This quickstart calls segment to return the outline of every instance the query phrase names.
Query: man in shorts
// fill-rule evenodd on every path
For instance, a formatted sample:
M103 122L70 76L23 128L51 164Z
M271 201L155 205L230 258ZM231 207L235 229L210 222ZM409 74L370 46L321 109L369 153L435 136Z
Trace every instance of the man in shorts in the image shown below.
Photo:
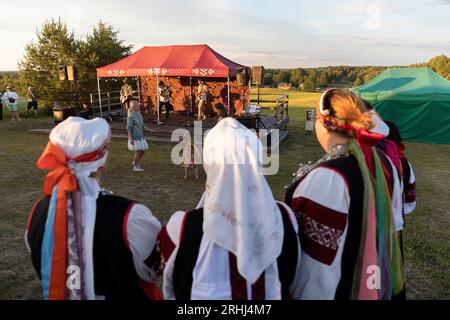
M33 88L31 85L29 88L28 86L27 97L26 118L28 118L29 111L32 109L34 109L35 117L38 118L38 101L36 96L34 92L33 93Z

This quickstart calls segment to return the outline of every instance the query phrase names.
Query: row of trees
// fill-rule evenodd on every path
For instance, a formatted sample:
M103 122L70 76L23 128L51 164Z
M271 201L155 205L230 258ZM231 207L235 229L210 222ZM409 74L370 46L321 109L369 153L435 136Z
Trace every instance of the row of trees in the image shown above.
M118 32L111 26L100 21L85 38L77 38L74 33L67 28L66 24L59 20L50 20L43 24L42 29L37 32L35 41L26 45L24 58L19 62L19 93L23 94L27 87L31 85L35 87L38 96L43 105L51 106L56 101L63 103L86 101L89 93L95 91L96 86L96 68L114 62L131 54L132 46L124 45L123 40L118 39ZM58 69L59 65L72 65L78 68L79 79L76 83L59 80Z
M18 73L16 72L0 72L0 92L1 92L5 91L7 86L11 86L15 87L18 91L19 94L23 94L23 91L19 80Z
M301 88L307 91L313 91L320 87L326 87L332 84L337 84L348 87L363 84L377 75L385 69L385 67L362 67L340 66L334 67L310 68L284 69L268 69L265 75L265 85L274 86L284 82L291 83L296 88Z
M89 93L96 91L96 68L114 62L131 54L132 46L124 45L124 41L119 39L118 32L112 26L100 21L93 29L91 33L82 38L77 38L75 34L67 28L66 24L59 19L47 21L37 33L35 41L26 45L24 58L19 62L19 73L0 73L0 88L5 88L7 84L15 86L20 95L25 95L27 87L31 85L35 87L42 105L50 106L56 101L62 102L87 101ZM382 72L387 67L363 66L331 66L318 68L274 69L267 69L265 75L265 85L276 86L280 83L291 83L294 88L300 88L306 91L314 91L321 87L338 86L350 87L364 84ZM409 66L413 67L429 67L444 77L450 80L450 58L444 55L440 55L425 63ZM76 83L65 81L59 81L58 70L59 65L75 65L78 69L80 79ZM68 96L76 92L78 97Z
M306 91L314 91L321 87L340 86L352 87L361 85L369 81L386 69L386 67L374 66L329 66L331 67L311 68L283 69L267 69L265 75L265 85L276 86L280 83L291 83L296 88L300 88ZM432 58L429 62L407 66L408 67L428 67L444 77L450 80L450 58L445 55L441 55Z

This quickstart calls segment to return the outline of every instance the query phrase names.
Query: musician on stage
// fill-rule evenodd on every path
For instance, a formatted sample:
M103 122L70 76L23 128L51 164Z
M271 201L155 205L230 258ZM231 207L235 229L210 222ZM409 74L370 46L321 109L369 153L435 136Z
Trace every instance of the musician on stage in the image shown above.
M133 98L133 95L135 92L131 86L131 85L128 84L128 80L126 77L123 81L124 85L122 87L120 91L120 99L123 109L124 107L127 111L129 108L131 99Z
M206 83L202 80L199 81L198 92L197 100L198 104L198 121L202 121L206 119L206 115L205 110L207 99L208 91L209 93Z
M166 116L166 120L170 119L169 118L169 112L171 108L170 99L172 92L172 90L170 86L166 86L164 82L160 80L158 90L159 94L159 98L160 102L159 103L159 107L158 111L161 116L161 110L164 105L165 108Z

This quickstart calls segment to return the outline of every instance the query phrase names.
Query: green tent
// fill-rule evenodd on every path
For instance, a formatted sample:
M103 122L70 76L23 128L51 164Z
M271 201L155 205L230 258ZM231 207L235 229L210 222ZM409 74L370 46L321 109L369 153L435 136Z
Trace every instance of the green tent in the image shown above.
M450 82L428 68L389 68L366 84L351 90L364 99L371 103L379 114L386 120L390 120L396 123L404 140L419 142L450 144Z

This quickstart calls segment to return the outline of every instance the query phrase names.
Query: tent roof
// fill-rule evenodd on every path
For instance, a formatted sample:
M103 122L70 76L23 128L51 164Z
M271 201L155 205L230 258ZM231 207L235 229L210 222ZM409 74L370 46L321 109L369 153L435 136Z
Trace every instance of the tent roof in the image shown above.
M351 90L362 98L369 101L374 102L382 100L409 101L421 101L425 100L442 101L450 101L450 82L437 74L428 68L389 68L367 83Z
M109 65L97 68L97 77L104 77L153 76L154 75L167 76L217 77L224 78L236 76L239 70L247 67L236 63L224 57L206 45L175 45L171 46L146 46L127 57Z

